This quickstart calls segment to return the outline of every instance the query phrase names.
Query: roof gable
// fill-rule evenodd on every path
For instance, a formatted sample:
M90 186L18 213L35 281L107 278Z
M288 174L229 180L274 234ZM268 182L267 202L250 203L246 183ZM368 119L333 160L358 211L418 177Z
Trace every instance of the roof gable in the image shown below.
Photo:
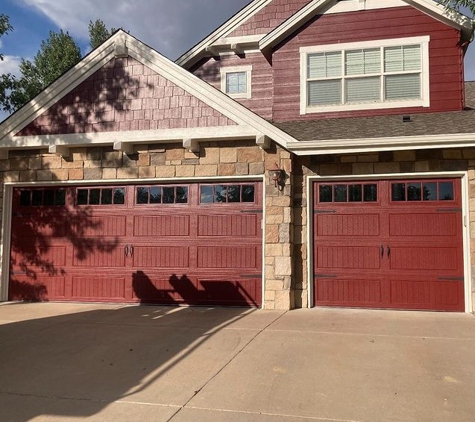
M177 64L186 68L190 68L206 55L215 55L224 48L238 52L251 48L265 52L269 50L302 26L316 15L324 13L338 13L353 10L360 10L407 6L412 6L453 27L459 28L463 32L465 40L469 41L473 30L473 21L467 17L457 12L448 12L444 7L434 0L355 0L348 1L322 0L294 0L290 2L286 0L255 0L247 6L213 32L207 37L176 60Z
M127 143L133 143L182 141L185 146L201 140L253 138L262 145L267 145L269 137L282 146L294 139L205 82L185 70L123 31L119 31L102 45L22 108L0 125L0 146L3 150L24 147L52 147L60 145L106 144L113 143L120 149Z
M327 12L336 4L333 0L313 0L284 22L270 32L260 40L259 47L262 52L271 49L313 18L317 15ZM440 4L432 0L401 0L409 6L412 6L421 11L451 26L461 30L467 40L470 40L473 32L474 22L466 16L456 12L449 12ZM361 10L365 10L364 6Z

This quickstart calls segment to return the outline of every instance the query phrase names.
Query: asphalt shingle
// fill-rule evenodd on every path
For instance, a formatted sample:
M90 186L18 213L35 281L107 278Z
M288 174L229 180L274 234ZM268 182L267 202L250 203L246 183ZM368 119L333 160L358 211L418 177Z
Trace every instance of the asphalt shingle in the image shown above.
M287 122L274 122L274 125L300 141L376 138L410 136L475 133L475 82L466 82L466 107L463 111L431 113L402 114L398 115L326 119ZM403 122L403 116L410 116L410 122Z

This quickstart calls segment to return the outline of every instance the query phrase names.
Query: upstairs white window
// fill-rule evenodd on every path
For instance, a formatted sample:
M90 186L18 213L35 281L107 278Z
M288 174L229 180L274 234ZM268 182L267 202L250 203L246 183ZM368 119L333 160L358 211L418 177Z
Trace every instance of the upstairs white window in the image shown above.
M252 66L239 66L235 67L227 67L221 69L221 90L233 98L251 98L251 80Z
M320 112L422 106L429 107L429 75L428 52L429 37L419 37L415 38L394 39L377 42L365 42L316 47L301 47L301 114Z

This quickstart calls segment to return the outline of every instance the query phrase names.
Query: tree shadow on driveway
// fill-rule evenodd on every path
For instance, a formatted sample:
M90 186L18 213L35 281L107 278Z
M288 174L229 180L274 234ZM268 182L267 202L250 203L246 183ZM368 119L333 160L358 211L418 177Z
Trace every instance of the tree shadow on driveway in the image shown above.
M243 348L254 334L253 330L222 330L255 311L246 309L202 308L184 308L141 306L112 306L49 304L11 304L0 307L0 395L1 421L24 422L46 415L58 420L92 417L116 402L155 405L156 421L161 421L160 410L168 415L165 420L190 399L234 356ZM55 307L60 310L68 309L66 314L25 320L29 315L49 311L56 314ZM141 420L137 414L127 414L124 420Z

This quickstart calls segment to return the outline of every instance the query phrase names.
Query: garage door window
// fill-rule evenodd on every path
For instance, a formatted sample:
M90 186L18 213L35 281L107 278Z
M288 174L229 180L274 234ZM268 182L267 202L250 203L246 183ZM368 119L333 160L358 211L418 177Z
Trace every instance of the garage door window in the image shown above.
M377 202L377 184L336 184L334 185L319 185L319 203L329 203L334 202L338 203L349 202Z
M395 202L436 201L454 201L454 183L450 181L431 182L391 183L391 200Z
M169 204L188 204L188 187L184 186L143 186L136 188L136 202L138 205Z
M255 200L255 189L254 185L223 185L202 185L200 188L200 203L205 204L214 203L218 204L235 203L253 203Z
M59 189L55 190L51 189L26 189L21 191L20 196L20 206L24 206L28 207L33 206L65 206L66 192L64 189Z
M89 188L91 189L81 188L77 189L77 205L125 205L125 188L121 187L119 188Z

